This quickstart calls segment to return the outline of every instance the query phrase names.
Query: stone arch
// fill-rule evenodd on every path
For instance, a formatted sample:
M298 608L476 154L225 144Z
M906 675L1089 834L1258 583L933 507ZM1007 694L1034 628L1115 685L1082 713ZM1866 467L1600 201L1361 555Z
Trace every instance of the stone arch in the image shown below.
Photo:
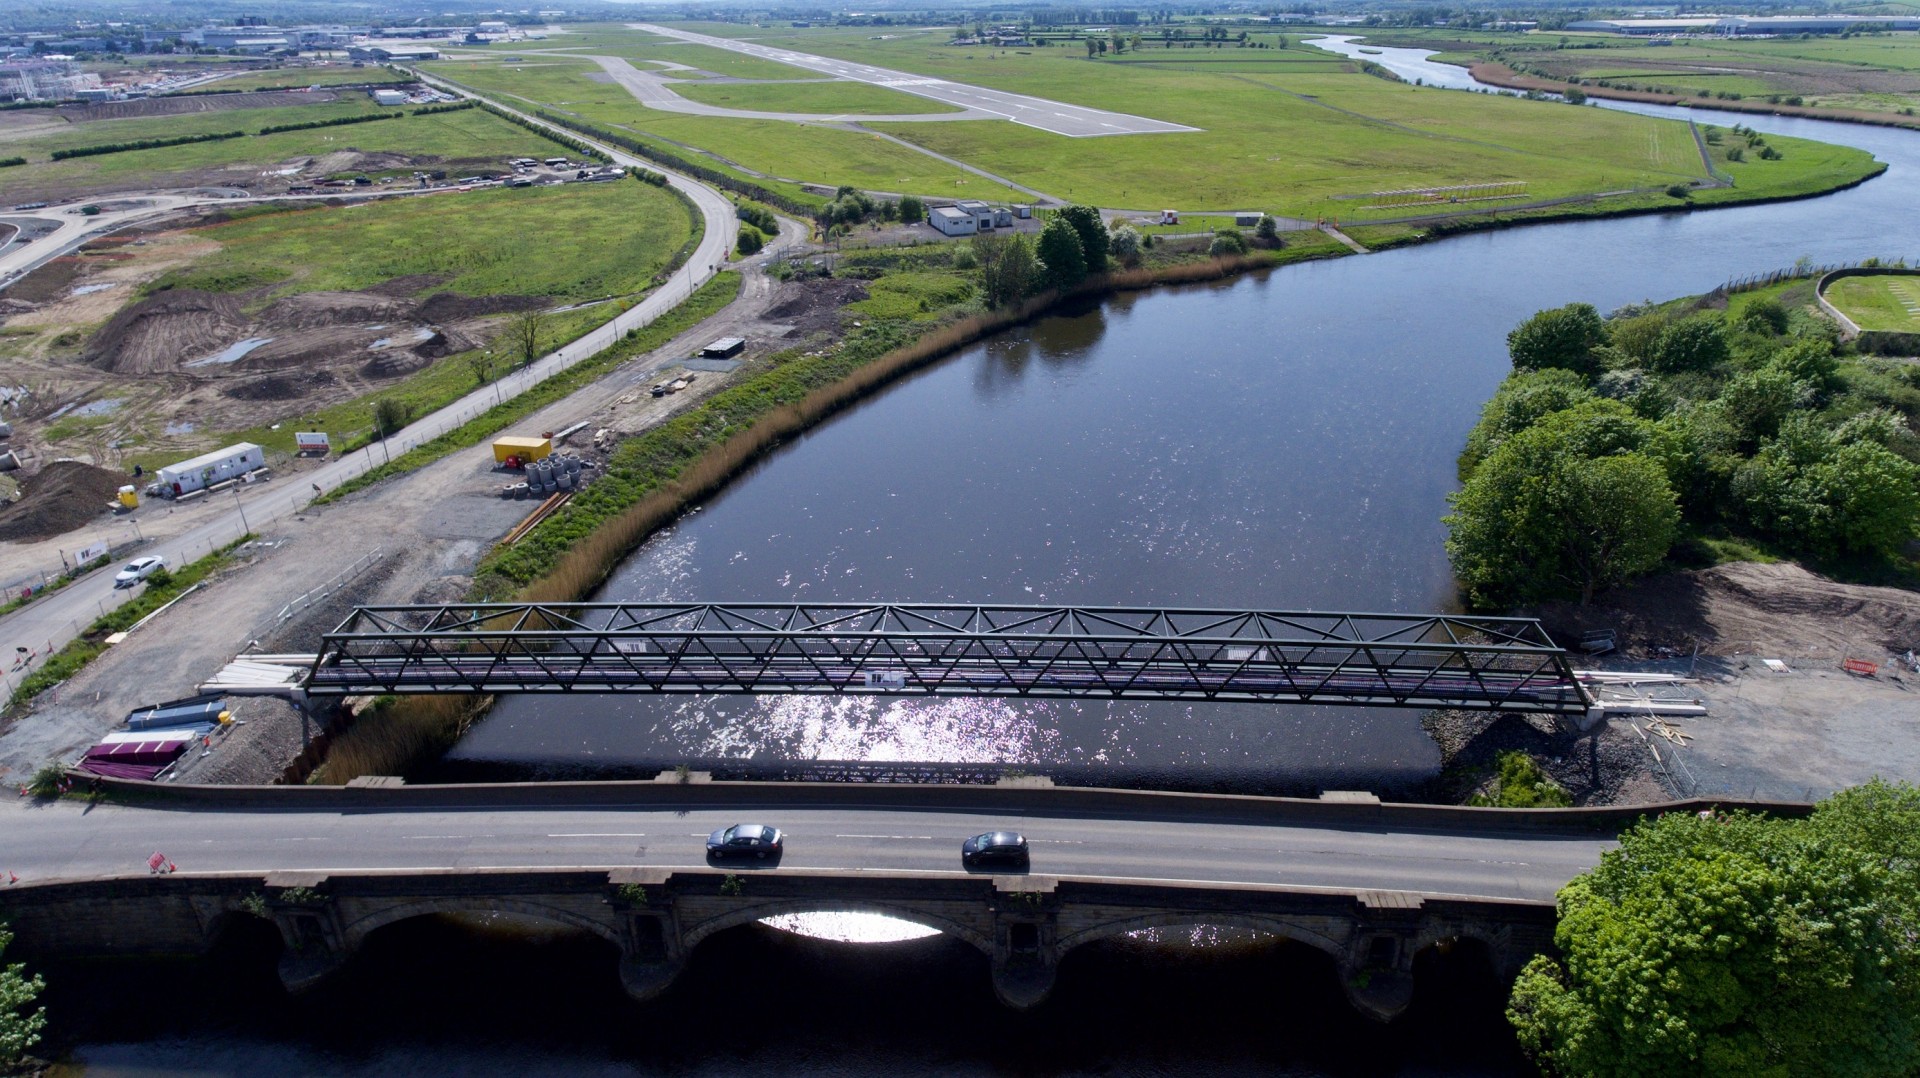
M1461 945L1479 952L1484 960L1487 972L1497 978L1504 976L1503 957L1506 951L1506 941L1479 932L1461 931L1428 930L1420 933L1409 947L1408 962L1410 967L1422 960L1422 956L1429 956L1449 951Z
M995 950L993 941L979 931L943 917L912 908L867 901L828 901L817 899L799 899L768 902L726 912L691 925L683 925L681 940L683 949L690 952L699 942L718 932L778 915L828 912L839 913L868 913L884 915L932 929L967 943L991 957Z
M480 914L505 913L559 924L589 932L603 939L618 949L622 942L617 928L614 924L583 917L576 913L540 903L508 898L453 897L420 900L382 908L343 926L342 931L348 947L356 948L375 930L400 921L436 914Z
M1141 930L1198 925L1215 925L1264 932L1313 947L1343 965L1347 960L1347 944L1281 919L1213 911L1205 914L1166 912L1141 916L1099 925L1070 935L1062 935L1056 943L1061 956L1072 949L1090 943Z

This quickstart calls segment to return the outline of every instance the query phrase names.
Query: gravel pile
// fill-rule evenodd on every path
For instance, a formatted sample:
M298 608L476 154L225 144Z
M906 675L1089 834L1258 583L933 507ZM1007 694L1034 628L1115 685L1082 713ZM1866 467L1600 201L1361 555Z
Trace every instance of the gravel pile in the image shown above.
M25 493L21 500L0 510L0 541L36 541L55 537L77 528L105 512L121 486L131 481L120 473L73 461L52 463L33 477L20 481Z

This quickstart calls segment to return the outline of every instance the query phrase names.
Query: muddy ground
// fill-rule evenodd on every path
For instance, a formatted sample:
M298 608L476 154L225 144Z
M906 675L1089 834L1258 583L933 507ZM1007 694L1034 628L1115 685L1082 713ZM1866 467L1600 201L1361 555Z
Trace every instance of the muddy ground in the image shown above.
M464 595L478 560L538 504L500 497L501 487L518 477L492 470L491 448L483 444L266 530L260 541L241 549L239 563L97 660L74 679L41 696L25 716L13 716L0 731L0 781L19 781L49 759L71 759L139 705L188 695L252 640L266 651L308 651L356 603L447 601ZM589 424L564 450L593 457L592 435L605 428L612 440L656 425L763 365L769 355L789 347L822 345L839 324L838 308L811 298L818 291L843 300L865 294L849 282L815 279L782 284L749 267L740 301L654 352L634 359L567 399L528 417L519 431L559 430L583 421ZM228 782L270 782L279 780L315 731L295 709L266 701L246 701L238 715L248 720L215 739L209 755L191 757L185 779ZM148 531L176 535L230 509L205 501L144 507ZM351 579L325 603L282 622L276 616L288 600L317 587L377 548L376 566ZM703 344L722 336L745 336L752 343L738 363L690 367L683 361ZM684 392L654 399L647 386L691 371L697 375ZM0 579L18 552L18 544L0 544Z
M0 356L7 368L5 417L15 427L15 442L34 460L73 457L104 465L117 464L124 453L190 454L206 448L205 432L265 425L375 392L449 355L470 350L497 336L512 313L546 304L537 296L468 297L436 290L445 278L415 275L356 292L310 292L269 300L271 286L223 294L176 287L141 296L149 283L218 249L215 243L177 220L165 226L128 230L56 259L10 288L0 314Z

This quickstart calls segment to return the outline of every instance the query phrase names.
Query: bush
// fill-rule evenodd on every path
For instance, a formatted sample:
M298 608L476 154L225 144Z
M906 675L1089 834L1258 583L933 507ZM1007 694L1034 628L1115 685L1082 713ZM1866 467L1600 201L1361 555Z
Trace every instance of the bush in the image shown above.
M1218 258L1246 254L1248 249L1245 239L1237 229L1224 228L1216 231L1207 251L1209 257Z
M1499 754L1496 764L1496 779L1492 796L1475 795L1469 799L1468 805L1514 808L1548 808L1571 807L1572 796L1541 769L1538 763L1524 751L1513 750Z
M1728 358L1728 345L1719 318L1706 315L1697 315L1672 324L1661 335L1652 355L1648 368L1658 373L1668 373L1711 370Z
M750 256L759 252L765 246L765 237L755 227L742 227L739 231L736 246L736 252L742 256Z
M919 197L912 195L903 195L898 202L898 216L901 221L911 223L920 223L925 221L926 215L924 204Z
M24 966L18 963L0 967L0 1065L10 1069L21 1062L27 1051L38 1043L47 1022L45 1007L29 1009L45 987L44 980L38 975L27 977ZM13 933L0 921L0 955L12 943Z
M1598 373L1599 365L1594 351L1607 342L1606 328L1596 309L1589 304L1573 303L1560 308L1540 311L1516 327L1507 337L1510 359L1515 370L1534 370L1546 368L1563 368L1590 377Z

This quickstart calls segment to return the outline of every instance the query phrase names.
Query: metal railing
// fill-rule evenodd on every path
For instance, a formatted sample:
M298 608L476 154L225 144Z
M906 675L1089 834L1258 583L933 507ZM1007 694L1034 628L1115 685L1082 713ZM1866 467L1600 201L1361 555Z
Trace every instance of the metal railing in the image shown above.
M323 584L291 600L278 611L273 620L273 627L281 625L296 615L338 592L342 586L376 563L383 553L384 547L377 547Z

